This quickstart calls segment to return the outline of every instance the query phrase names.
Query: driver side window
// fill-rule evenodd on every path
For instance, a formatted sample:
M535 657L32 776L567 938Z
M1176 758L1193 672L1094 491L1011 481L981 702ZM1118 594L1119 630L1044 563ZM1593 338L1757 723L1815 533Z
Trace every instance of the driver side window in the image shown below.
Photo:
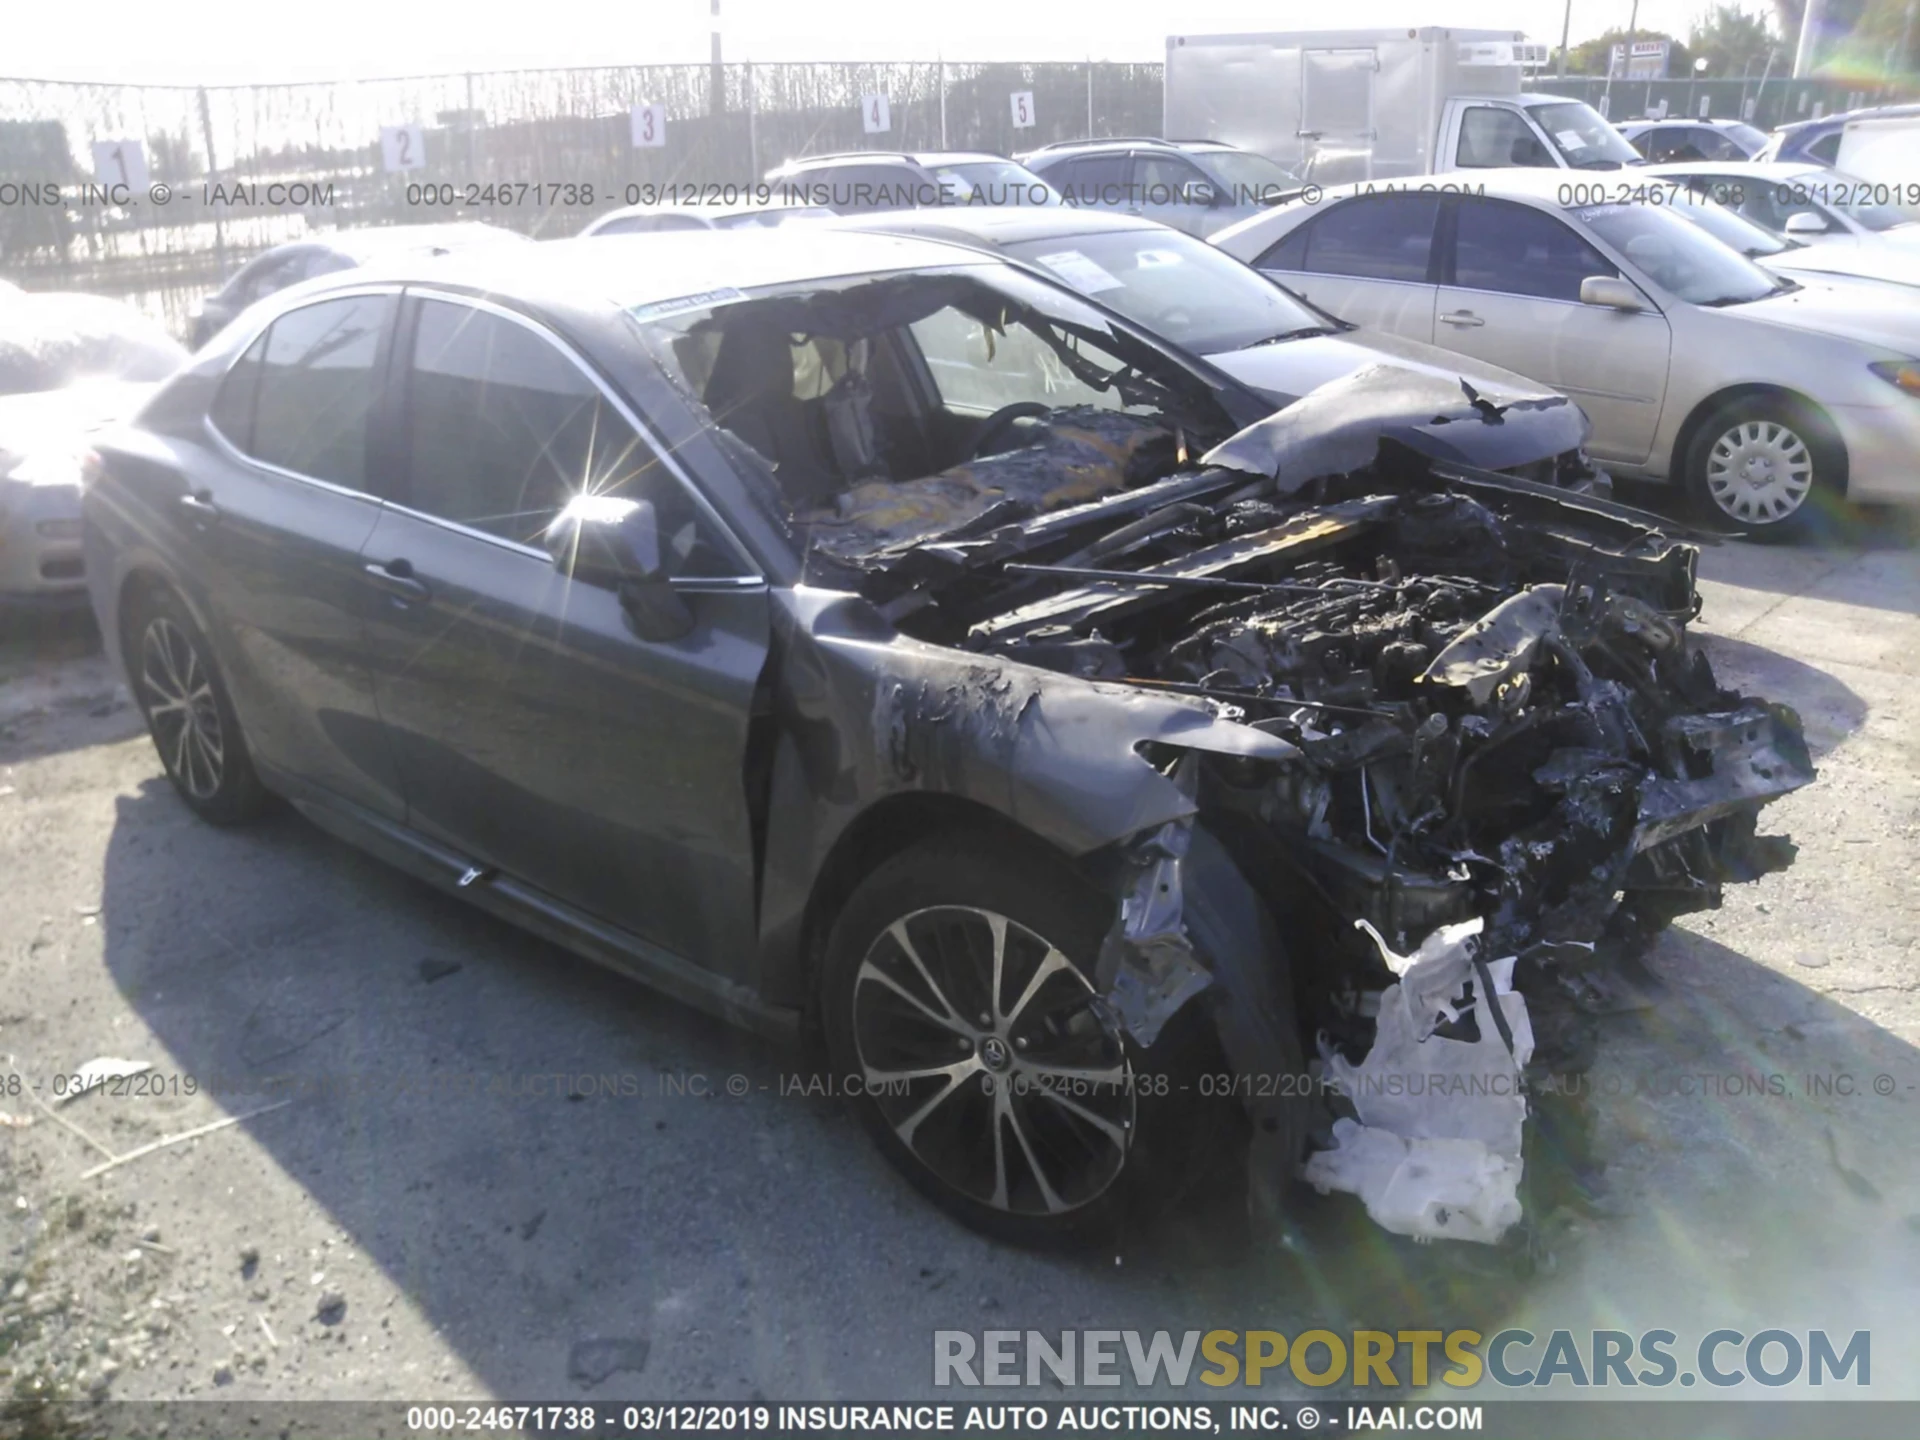
M414 510L520 543L538 545L547 526L570 499L579 494L603 494L652 502L674 556L674 574L719 578L750 573L698 503L614 407L593 380L540 333L516 321L458 304L424 299L419 308L407 388L408 465L404 503Z
M1511 110L1488 106L1472 106L1463 113L1456 163L1459 168L1499 168L1511 166L1549 166L1553 162L1523 117Z

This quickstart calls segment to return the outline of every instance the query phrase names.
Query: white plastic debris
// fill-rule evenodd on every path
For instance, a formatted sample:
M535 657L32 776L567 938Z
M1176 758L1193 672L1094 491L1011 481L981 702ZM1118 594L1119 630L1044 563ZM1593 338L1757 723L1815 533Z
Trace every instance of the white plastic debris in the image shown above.
M1335 1121L1334 1148L1312 1154L1302 1173L1322 1193L1337 1190L1359 1196L1378 1225L1420 1239L1448 1238L1493 1243L1522 1216L1518 1197L1526 1106L1521 1073L1532 1053L1533 1035L1524 998L1512 990L1512 957L1484 966L1512 1042L1511 1050L1491 1012L1474 955L1481 924L1478 919L1435 930L1412 956L1397 956L1367 925L1387 964L1402 980L1381 995L1374 1046L1358 1066L1335 1053L1326 1055L1326 1080L1349 1098L1358 1118ZM1480 1038L1466 1041L1433 1033L1442 1021L1470 1018ZM1471 1001L1463 998L1468 979L1474 981Z
M139 1075L152 1069L151 1062L129 1060L110 1057L98 1057L79 1066L70 1079L71 1088L59 1098L59 1103L64 1105L112 1081Z

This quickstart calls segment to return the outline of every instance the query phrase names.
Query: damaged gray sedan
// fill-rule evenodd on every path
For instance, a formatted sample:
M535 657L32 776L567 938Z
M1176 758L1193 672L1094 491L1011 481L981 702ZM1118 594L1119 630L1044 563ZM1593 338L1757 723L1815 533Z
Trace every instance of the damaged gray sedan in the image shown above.
M1521 1217L1526 1072L1562 1034L1563 998L1598 984L1665 922L1792 858L1789 843L1757 834L1758 811L1813 776L1794 715L1721 687L1689 642L1696 551L1648 515L1506 474L1530 409L1388 366L1365 369L1276 413L1231 379L1030 272L930 242L796 230L561 244L334 278L286 292L225 332L89 463L86 567L97 613L182 799L209 821L238 823L281 796L328 829L528 929L772 1036L819 1033L832 1071L893 1164L968 1224L1016 1240L1097 1234L1223 1157L1244 1153L1250 1205L1275 1217L1299 1180L1356 1194L1383 1225L1406 1234L1495 1240Z

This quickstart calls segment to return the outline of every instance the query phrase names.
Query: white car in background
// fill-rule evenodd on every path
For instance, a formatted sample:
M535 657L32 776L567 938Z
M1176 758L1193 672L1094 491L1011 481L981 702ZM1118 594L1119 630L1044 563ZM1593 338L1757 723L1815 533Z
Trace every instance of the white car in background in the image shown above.
M81 468L93 431L132 414L188 355L154 320L124 303L88 294L24 292L0 283L0 600L84 601L80 491Z
M1920 271L1920 248L1886 245L1844 245L1810 244L1768 231L1710 197L1711 189L1695 189L1690 182L1674 180L1661 204L1706 229L1710 234L1768 270L1798 281L1909 286L1909 293L1895 297L1901 303L1920 302Z
M1857 273L1848 266L1900 263L1920 256L1920 220L1893 200L1907 198L1911 186L1865 180L1841 171L1803 162L1737 164L1697 162L1647 167L1646 175L1694 187L1770 233L1809 246L1804 268L1832 269L1842 273ZM1920 187L1920 172L1910 178L1913 187Z
M1785 535L1803 528L1824 498L1920 504L1920 306L1889 302L1884 287L1800 283L1769 273L1683 217L1633 195L1640 176L1573 180L1554 172L1511 170L1473 175L1476 194L1372 185L1338 187L1313 204L1285 205L1221 232L1213 242L1346 320L1468 354L1574 396L1594 422L1589 452L1617 475L1680 482L1704 512L1753 535Z

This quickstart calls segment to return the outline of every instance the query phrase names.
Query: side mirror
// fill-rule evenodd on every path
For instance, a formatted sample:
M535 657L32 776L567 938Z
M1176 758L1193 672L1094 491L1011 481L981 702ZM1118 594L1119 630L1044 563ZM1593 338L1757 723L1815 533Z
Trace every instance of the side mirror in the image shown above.
M1637 289L1625 279L1612 276L1589 276L1582 279L1579 295L1582 304L1628 312L1640 312L1646 307Z
M1194 181L1187 184L1182 191L1185 202L1193 205L1211 207L1219 205L1223 198L1223 193L1210 183L1203 181Z
M1544 143L1533 135L1522 135L1515 138L1510 149L1510 164L1515 167L1532 168L1550 168L1554 166L1554 160Z
M557 570L579 582L614 589L637 633L646 641L665 642L680 639L692 630L695 617L672 585L658 521L652 503L602 495L581 495L570 501L545 531L545 546Z
M1829 232L1829 224L1819 215L1810 209L1790 214L1785 223L1785 233L1790 236L1801 236L1822 235Z

